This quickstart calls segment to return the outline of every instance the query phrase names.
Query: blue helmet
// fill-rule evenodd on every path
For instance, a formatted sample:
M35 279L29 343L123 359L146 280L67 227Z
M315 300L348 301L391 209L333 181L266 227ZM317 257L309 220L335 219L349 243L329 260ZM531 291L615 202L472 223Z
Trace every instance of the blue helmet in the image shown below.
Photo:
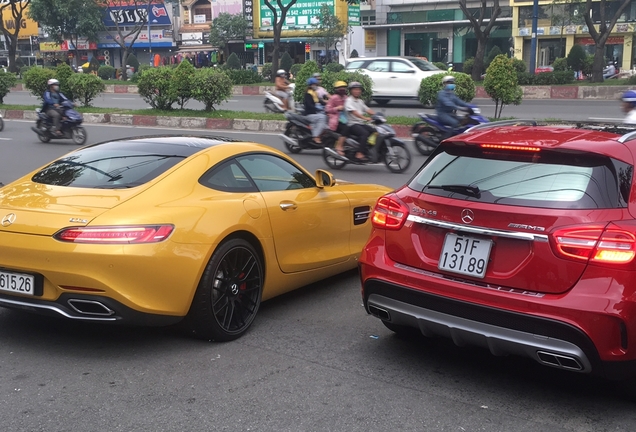
M633 104L636 104L636 91L632 90L627 90L621 97L621 101Z
M318 84L318 80L317 79L312 77L313 78L309 78L306 83L308 85L306 86L316 85Z

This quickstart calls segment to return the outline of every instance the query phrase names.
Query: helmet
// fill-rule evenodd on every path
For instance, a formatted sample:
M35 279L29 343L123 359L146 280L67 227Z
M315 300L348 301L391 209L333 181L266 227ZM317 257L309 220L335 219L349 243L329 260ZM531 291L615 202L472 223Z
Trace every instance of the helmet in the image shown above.
M347 87L347 83L343 81L336 81L334 85L334 88L338 88Z
M318 84L318 80L315 78L309 78L306 83L308 87L309 86Z
M321 78L321 74L319 73L315 73L311 76L314 78L319 79Z
M621 97L621 101L633 104L636 104L636 91L632 90L627 90Z
M276 76L286 76L286 71L283 69L279 69L278 71L277 69Z
M363 88L362 84L358 82L354 81L348 85L349 89L362 88Z
M450 75L443 77L442 82L442 84L453 83L455 83L455 77Z
M59 81L56 79L49 79L47 83L48 86L55 85L59 85Z

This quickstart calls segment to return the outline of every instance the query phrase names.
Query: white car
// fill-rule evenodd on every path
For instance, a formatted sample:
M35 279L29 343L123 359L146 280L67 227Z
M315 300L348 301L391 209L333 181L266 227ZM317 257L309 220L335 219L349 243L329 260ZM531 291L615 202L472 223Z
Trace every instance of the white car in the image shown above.
M373 81L373 100L383 106L393 99L418 99L418 92L422 79L437 74L445 72L430 62L416 57L401 57L389 56L387 57L370 57L350 59L345 67L346 71L359 71L369 76Z

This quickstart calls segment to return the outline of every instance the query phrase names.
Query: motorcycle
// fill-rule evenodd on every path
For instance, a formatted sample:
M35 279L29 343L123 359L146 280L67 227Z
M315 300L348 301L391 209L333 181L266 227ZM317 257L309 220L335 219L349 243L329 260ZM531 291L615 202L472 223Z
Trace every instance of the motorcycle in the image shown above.
M1 132L4 128L4 121L2 116L0 113L0 130Z
M53 125L51 120L48 115L39 108L35 109L38 115L35 126L31 128L42 142L46 143L53 139L72 139L75 144L82 145L86 142L87 138L86 130L81 126L83 119L82 115L74 109L75 105L71 100L63 101L61 105L63 112L60 122L60 129L61 133L59 136L53 133Z
M313 140L310 121L307 117L298 114L287 112L285 116L288 122L284 133L279 135L282 139L289 152L295 154L299 153L303 150L319 150L325 147L333 147L334 143L338 139L338 135L332 131L326 128L321 135L321 143L319 144Z
M383 114L374 114L372 118L371 122L375 130L368 138L366 144L369 149L367 161L360 161L355 156L360 147L357 141L351 138L346 140L343 148L345 155L341 155L335 150L329 147L323 148L323 158L325 162L331 169L338 170L349 164L364 165L384 163L391 172L397 173L401 173L409 168L411 160L411 156L409 151L404 142L396 138L395 130L388 124Z
M472 127L479 124L488 123L488 119L481 115L481 110L475 106L471 106L470 110L467 115L460 119L460 124L457 128L453 129L439 122L437 115L422 113L418 113L422 121L415 124L412 128L411 134L414 138L416 149L423 155L428 155L433 152L444 139L460 134Z
M281 99L272 92L266 90L264 94L265 95L264 106L266 112L277 113L284 113L283 102ZM289 110L295 113L295 106L293 98L295 84L291 83L289 86Z

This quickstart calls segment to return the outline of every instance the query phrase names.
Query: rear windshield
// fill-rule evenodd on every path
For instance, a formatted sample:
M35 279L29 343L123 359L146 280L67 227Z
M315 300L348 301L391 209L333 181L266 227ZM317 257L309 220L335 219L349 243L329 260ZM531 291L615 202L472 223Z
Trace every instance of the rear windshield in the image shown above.
M77 151L52 163L34 175L32 181L44 184L88 188L128 188L141 185L153 179L194 153L199 152L200 148L169 144L120 141L85 148Z
M626 208L632 181L633 166L609 157L589 153L554 151L526 152L522 151L512 152L490 151L472 147L450 147L432 157L410 183L409 188L429 194L459 199L507 205L562 209Z
M416 58L409 58L410 61L421 70L424 71L439 71L440 69L432 63L428 61L422 59Z

